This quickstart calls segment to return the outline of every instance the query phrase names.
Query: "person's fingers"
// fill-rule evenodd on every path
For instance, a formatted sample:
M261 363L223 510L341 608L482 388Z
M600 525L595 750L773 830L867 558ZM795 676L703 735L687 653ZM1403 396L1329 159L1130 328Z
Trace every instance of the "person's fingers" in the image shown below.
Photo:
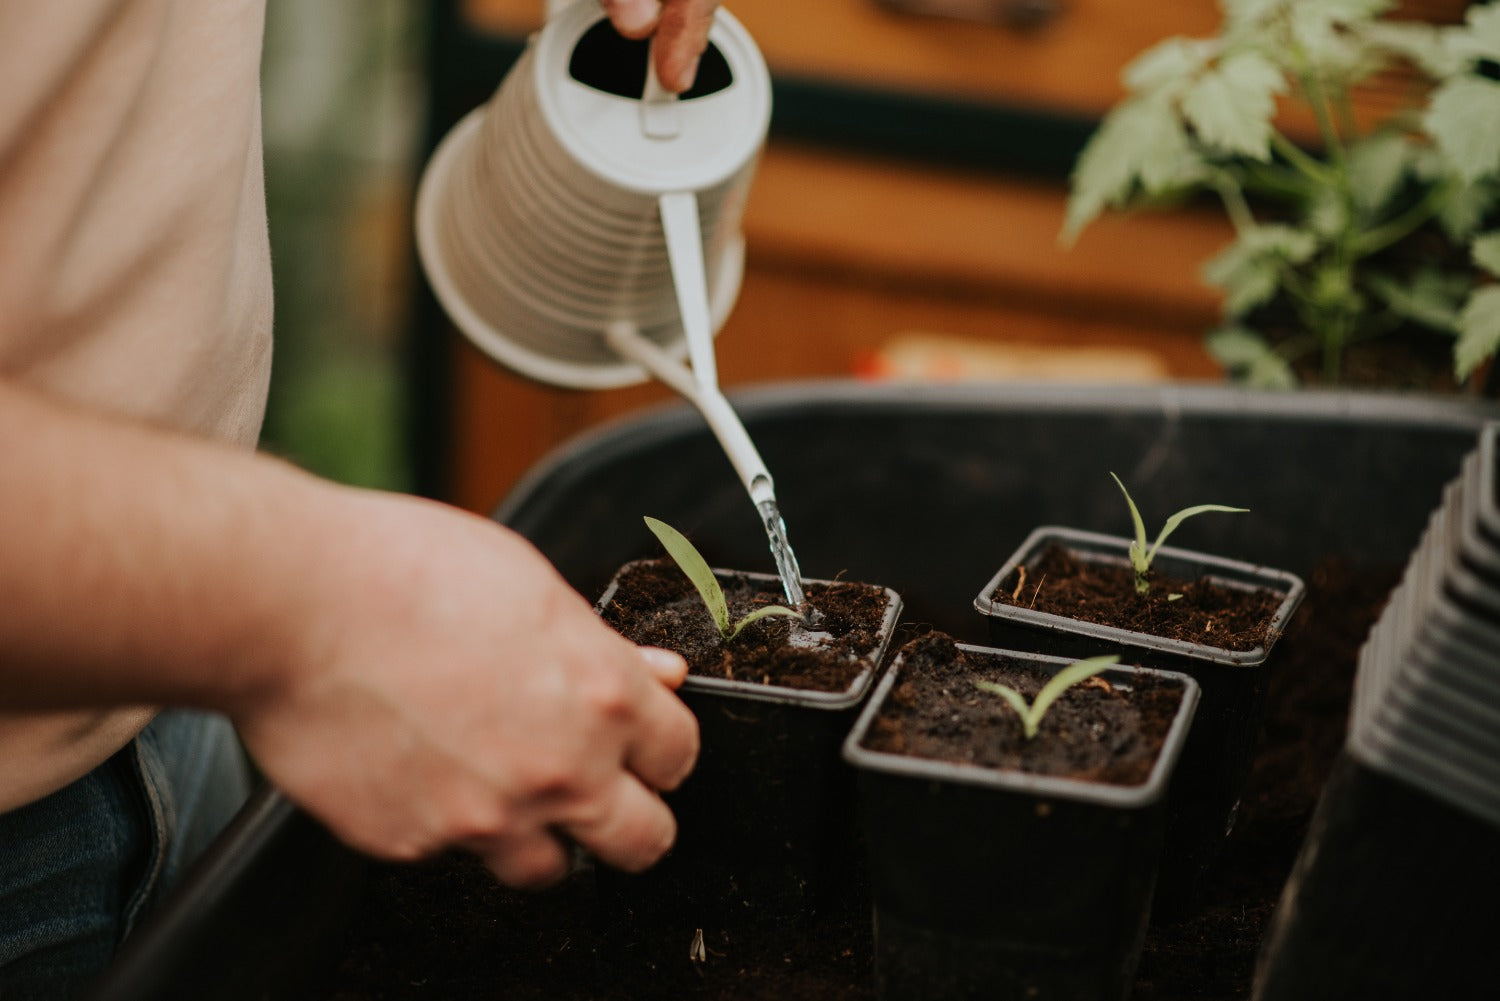
M691 711L664 686L648 684L637 708L638 715L632 738L625 748L624 764L626 769L652 789L669 790L676 788L690 773L697 759L700 738L697 720Z
M648 789L632 776L622 773L588 802L579 806L572 817L565 818L561 826L567 834L605 863L630 872L642 871L661 858L671 846L676 836L676 822L670 810L658 795Z
M520 889L540 889L560 881L568 873L570 859L568 850L558 838L545 831L538 830L523 836L512 836L467 842L466 846L477 855L501 883Z
M627 38L638 39L647 37L656 29L662 10L660 0L603 0L604 10L617 31Z
M658 79L666 89L679 93L688 90L694 82L700 56L706 47L709 33L718 4L717 0L669 0L661 8L654 49Z
M644 646L637 648L642 661L655 679L675 690L680 687L685 680L688 672L688 666L683 657L672 651L660 648Z

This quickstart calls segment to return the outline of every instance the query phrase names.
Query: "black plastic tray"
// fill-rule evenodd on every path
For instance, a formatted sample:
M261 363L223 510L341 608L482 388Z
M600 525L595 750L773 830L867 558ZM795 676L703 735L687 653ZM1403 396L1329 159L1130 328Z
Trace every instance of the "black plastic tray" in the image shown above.
M972 609L973 596L1020 537L1036 524L1062 522L1097 531L1123 532L1119 495L1101 474L1117 470L1146 510L1164 510L1182 497L1233 497L1255 515L1184 524L1173 542L1305 573L1324 555L1344 555L1358 567L1402 564L1484 420L1500 417L1496 406L1475 401L1344 393L1261 394L1205 385L1117 389L1010 385L928 387L825 383L778 387L734 400L773 474L793 545L808 576L878 581L904 595L906 621L929 623L967 641L983 642L987 625ZM327 960L356 895L358 857L340 848L302 814L269 795L256 800L155 917L138 931L91 997L124 1001L211 997L224 1001L280 996ZM617 566L649 553L639 517L651 513L690 534L716 566L769 567L769 556L754 508L695 412L677 406L605 428L565 447L537 467L495 514L535 542L584 596L596 598Z

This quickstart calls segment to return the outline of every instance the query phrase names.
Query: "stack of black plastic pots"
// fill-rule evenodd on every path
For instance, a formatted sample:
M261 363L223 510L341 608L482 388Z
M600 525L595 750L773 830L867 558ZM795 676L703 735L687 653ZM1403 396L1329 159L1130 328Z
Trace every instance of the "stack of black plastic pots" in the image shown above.
M1266 999L1346 997L1494 997L1493 977L1480 975L1500 930L1493 894L1500 886L1500 533L1500 424L1490 424L1445 493L1387 606L1360 653L1347 745L1327 787L1264 950L1255 996Z

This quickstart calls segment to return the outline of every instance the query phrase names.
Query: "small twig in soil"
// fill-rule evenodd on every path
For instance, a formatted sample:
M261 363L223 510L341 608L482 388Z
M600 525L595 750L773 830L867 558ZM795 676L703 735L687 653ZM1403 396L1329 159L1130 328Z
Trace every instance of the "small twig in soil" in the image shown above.
M1011 594L1012 601L1018 601L1026 581L1027 572L1025 565L1020 565L1017 571L1017 582L1015 588Z
M1039 581L1038 581L1036 589L1034 590L1032 598L1028 608L1034 608L1036 602L1041 588L1045 581L1045 573Z

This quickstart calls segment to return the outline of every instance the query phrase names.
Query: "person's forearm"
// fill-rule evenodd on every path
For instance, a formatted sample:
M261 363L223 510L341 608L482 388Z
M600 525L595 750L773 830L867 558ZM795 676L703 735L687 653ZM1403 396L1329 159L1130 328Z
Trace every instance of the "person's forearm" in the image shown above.
M299 583L282 554L307 551L316 541L317 494L333 491L288 465L172 432L90 414L0 383L0 455L4 456L5 486L0 492L0 650L0 702L11 708L46 708L95 704L192 704L224 708L239 688L267 683L265 649L285 640L274 632L286 618L277 607Z

